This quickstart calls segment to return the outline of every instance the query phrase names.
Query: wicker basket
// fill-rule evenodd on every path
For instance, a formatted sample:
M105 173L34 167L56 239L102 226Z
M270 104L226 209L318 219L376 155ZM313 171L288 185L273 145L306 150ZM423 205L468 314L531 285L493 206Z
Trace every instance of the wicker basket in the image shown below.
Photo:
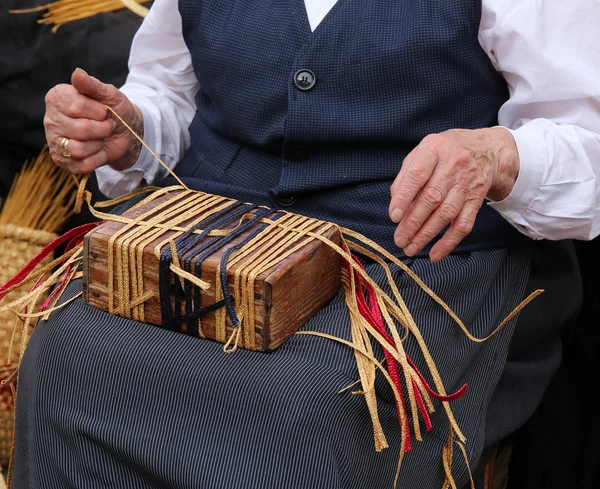
M25 228L10 224L2 224L0 228L0 284L5 283L18 273L25 265L31 259L40 252L42 248L56 238L55 234L43 231ZM12 312L0 312L0 366L0 378L4 379L11 375L18 364L20 351L21 328L17 326L10 360L8 356L17 318ZM7 467L9 460L12 443L13 429L14 404L9 386L5 386L0 389L0 465ZM29 290L30 284L9 293L3 303L17 299ZM42 262L41 266L48 264L53 257L49 256Z

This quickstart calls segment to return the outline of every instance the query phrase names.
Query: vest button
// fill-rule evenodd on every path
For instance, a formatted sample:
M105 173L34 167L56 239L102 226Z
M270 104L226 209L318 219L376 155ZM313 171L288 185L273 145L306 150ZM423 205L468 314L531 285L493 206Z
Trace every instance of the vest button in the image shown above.
M311 89L315 86L316 78L313 72L309 70L300 70L295 74L294 78L294 82L297 88L303 91L306 91Z
M292 196L285 197L281 196L283 197L277 197L277 201L281 206L286 207L293 205L296 201L296 197Z

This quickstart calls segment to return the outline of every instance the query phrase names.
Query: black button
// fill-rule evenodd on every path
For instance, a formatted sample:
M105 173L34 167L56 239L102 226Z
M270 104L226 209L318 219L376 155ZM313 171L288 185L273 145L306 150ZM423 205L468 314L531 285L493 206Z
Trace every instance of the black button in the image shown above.
M295 74L294 79L295 84L297 88L304 91L312 89L315 86L316 78L313 72L309 70L300 70Z
M292 205L296 202L297 198L293 196L290 196L286 197L279 197L277 198L277 202L282 206L287 207Z
M310 156L310 152L306 146L302 144L291 144L287 145L284 145L283 152L283 157L290 161L297 162L305 161Z

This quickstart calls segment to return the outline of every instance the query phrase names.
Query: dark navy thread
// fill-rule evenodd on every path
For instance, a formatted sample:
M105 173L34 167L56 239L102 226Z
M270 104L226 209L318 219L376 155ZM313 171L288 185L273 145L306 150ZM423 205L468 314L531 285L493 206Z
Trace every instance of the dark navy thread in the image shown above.
M229 290L227 276L227 263L232 253L239 249L253 239L269 225L267 224L263 224L249 235L249 236L240 243L226 250L221 259L220 271L221 287L225 302L225 307L228 315L234 327L240 326L240 322L233 306L233 299ZM272 216L270 220L278 220L283 214L279 213Z
M173 312L170 300L171 296L169 284L170 282L170 265L172 262L172 252L170 247L166 247L161 254L159 266L159 286L161 309L161 318L163 326L169 329L176 329L181 323L180 319L181 317L181 297L183 292L178 284L173 288L174 308ZM242 215L249 210L250 206L246 205L238 209L232 210L241 204L235 201L232 205L210 216L194 226L175 241L179 259L210 232L227 222ZM204 228L203 232L199 234L194 234L194 231ZM186 281L185 286L189 285Z

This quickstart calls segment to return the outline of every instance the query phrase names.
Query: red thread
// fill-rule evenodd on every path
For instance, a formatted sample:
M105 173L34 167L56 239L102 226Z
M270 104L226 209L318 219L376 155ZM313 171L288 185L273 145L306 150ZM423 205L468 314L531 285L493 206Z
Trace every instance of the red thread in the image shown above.
M432 389L426 381L426 380L419 370L416 367L408 355L407 356L407 360L410 366L414 369L416 373L419 377L428 393L437 400L444 402L450 402L460 398L465 394L468 387L466 383L456 392L445 396L441 395Z
M0 288L0 300L6 295L6 290L23 282L27 277L43 259L64 243L68 241L70 242L74 239L80 240L90 231L102 223L103 222L95 222L76 227L54 240L46 246L29 262L25 266L21 271Z
M72 269L72 265L69 265L66 270L65 274L62 281L55 289L46 300L42 305L39 310L40 312L46 309L53 300L61 291L65 287L67 283ZM84 237L87 232L81 233L71 239L65 248L65 253L69 252L72 249L77 246L82 242Z
M363 283L362 279L359 274L348 266L348 272L353 273L355 280L357 292L357 302L360 314L367 320L376 331L382 335L391 346L395 347L394 341L387 333L385 327L373 288ZM396 407L400 425L404 427L406 435L405 452L412 451L412 442L408 420L408 415L397 362L388 350L384 348L384 354L388 367L387 369L391 379L399 394L399 402L396 400ZM369 299L370 311L367 307L364 295L363 289L366 289ZM362 268L362 264L354 257L353 257L357 264Z
M352 268L346 262L346 269L354 278L356 286L358 311L391 347L396 348L395 341L386 329L377 300L374 287L364 281L357 271ZM405 426L406 433L406 440L405 451L410 451L412 446L405 400L397 362L391 353L384 348L384 353L390 377L399 394L401 406L396 401L396 406L400 424ZM433 390L407 354L407 361L418 376L429 395L442 402L451 402L461 397L466 393L467 384L463 385L457 392L443 396ZM427 432L432 429L431 420L420 391L415 381L411 379L411 384L420 414L424 422ZM353 259L359 267L364 268L356 256L352 255ZM369 301L368 307L364 295L366 289ZM406 413L404 418L402 412Z

